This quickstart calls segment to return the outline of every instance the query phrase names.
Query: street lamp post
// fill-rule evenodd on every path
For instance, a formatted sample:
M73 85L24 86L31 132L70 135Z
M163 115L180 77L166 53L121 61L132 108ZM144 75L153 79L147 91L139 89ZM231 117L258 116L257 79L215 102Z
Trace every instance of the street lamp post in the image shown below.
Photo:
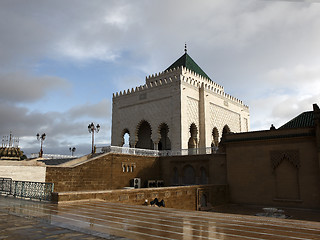
M36 137L37 135L37 140L40 141L40 148L39 157L41 158L43 155L43 150L42 148L43 144L44 139L45 141L46 135L44 132L41 136L38 132L37 134Z
M76 149L75 147L71 148L70 146L69 150L72 154L73 157L73 153L77 150Z
M100 129L100 125L98 124L95 126L93 122L92 123L88 125L88 129L89 133L92 133L92 155L94 152L94 132L96 131L98 133Z

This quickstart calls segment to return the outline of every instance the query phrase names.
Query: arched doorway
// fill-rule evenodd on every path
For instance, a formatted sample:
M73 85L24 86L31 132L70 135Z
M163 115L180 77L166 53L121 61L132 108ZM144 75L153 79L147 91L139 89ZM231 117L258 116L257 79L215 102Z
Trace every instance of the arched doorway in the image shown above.
M138 126L137 134L137 138L138 140L135 146L136 148L149 149L153 149L153 142L151 138L151 132L152 132L150 124L147 121L143 120Z
M226 134L231 132L229 126L227 125L225 125L222 132L222 137L220 138L223 138Z
M162 123L159 127L160 136L161 136L160 140L158 144L158 150L171 150L171 142L168 136L169 128L167 124L166 123Z
M128 129L124 129L122 133L122 142L121 146L124 147L130 147L130 133Z
M222 135L226 134L227 133L231 132L229 126L227 125L225 125L223 129Z
M189 154L196 154L197 144L197 135L198 131L196 126L193 122L190 126L189 133L190 131L190 137L188 143Z
M213 153L217 150L219 142L219 135L218 130L215 126L212 131L212 140L211 144L212 152Z
M196 183L195 178L195 172L194 168L190 165L188 165L183 168L183 184L186 185L194 185Z

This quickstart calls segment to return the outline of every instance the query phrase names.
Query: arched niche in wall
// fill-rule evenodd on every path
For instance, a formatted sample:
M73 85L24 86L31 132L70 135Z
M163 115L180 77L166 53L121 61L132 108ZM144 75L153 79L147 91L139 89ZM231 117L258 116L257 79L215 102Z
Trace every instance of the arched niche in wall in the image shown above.
M159 131L160 139L159 143L158 144L158 150L171 150L171 142L168 136L169 130L169 128L167 124L165 123L161 123L158 130Z
M193 122L190 126L189 130L190 136L189 141L188 139L188 144L189 154L194 154L196 153L197 145L197 140L198 130L195 124Z
M192 185L196 184L196 179L195 172L194 168L190 165L186 165L183 169L183 184L186 185Z
M124 147L130 147L130 133L128 129L127 128L122 131L122 136L121 134L122 138L122 141L121 146Z
M218 147L219 141L219 133L217 128L215 126L212 131L212 141L211 146L214 147Z
M152 130L150 125L147 121L143 120L137 125L136 137L137 141L135 146L136 148L147 149L153 149L153 142L151 138L151 136Z
M201 167L200 170L200 184L208 184L208 177L206 169L203 167Z
M300 200L299 174L300 163L299 158L299 151L290 150L292 151L280 152L272 152L271 155L272 166L274 175L275 183L275 198L278 199L296 200Z

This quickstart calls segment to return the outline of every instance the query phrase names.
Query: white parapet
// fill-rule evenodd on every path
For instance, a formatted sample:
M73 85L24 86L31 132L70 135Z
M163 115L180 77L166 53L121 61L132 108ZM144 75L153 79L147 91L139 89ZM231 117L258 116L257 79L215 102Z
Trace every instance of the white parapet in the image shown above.
M0 169L0 177L7 178L11 178L12 180L21 181L41 182L45 182L46 174L46 167L44 166L25 166L21 164L17 165L12 161L12 163L8 162L10 161L4 161L7 163L1 162Z

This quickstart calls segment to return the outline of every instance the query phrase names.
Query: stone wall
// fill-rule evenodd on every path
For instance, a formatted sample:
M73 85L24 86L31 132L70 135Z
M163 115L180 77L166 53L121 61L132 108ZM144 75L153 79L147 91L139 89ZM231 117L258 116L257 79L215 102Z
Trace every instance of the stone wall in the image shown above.
M71 191L102 190L123 188L130 186L130 180L134 178L141 178L142 186L146 184L147 180L155 177L160 178L159 174L159 164L156 157L147 157L119 154L105 154L95 158L79 165L66 167L47 167L46 180L48 182L53 182L55 185L54 190L58 192Z
M141 189L119 190L99 191L77 192L54 193L54 201L57 202L72 201L94 199L98 199L105 200L109 202L122 203L133 205L143 205L146 199L147 199L149 203L157 197L159 201L164 200L165 204L165 207L189 210L198 210L204 203L203 195L205 195L207 206L202 206L203 208L225 204L228 201L227 196L227 189L226 185L207 185L203 186L196 185L192 186L167 187L159 188L145 188Z
M113 96L112 119L112 135L111 144L114 146L122 146L124 132L129 132L130 137L129 141L131 146L134 147L138 140L138 129L142 121L146 121L151 126L151 138L154 144L158 144L161 138L160 129L161 124L165 123L169 128L168 136L171 141L171 145L172 149L181 149L179 136L180 136L180 89L178 81L168 81L169 82L164 82L160 85L151 85L143 87L139 87L139 89L131 92L129 91L120 95ZM151 149L157 149L153 145Z
M0 164L0 177L12 178L13 180L22 181L43 182L45 181L46 171L46 167L42 166L27 166L22 164L26 164L25 161L21 161L17 162L13 161L1 161Z
M318 158L318 154L316 146L316 140L313 129L289 129L269 131L265 131L228 135L226 139L227 175L230 192L230 202L237 203L256 204L272 206L278 206L316 208L320 208L320 178Z
M226 174L226 158L225 154L207 154L205 155L190 155L180 156L162 157L160 158L161 168L161 176L164 181L166 186L179 185L183 185L184 170L187 166L191 166L195 172L195 180L194 184L201 184L201 169L205 169L206 176L207 180L206 184L227 184ZM174 171L175 167L178 171L178 182L174 182Z
M55 192L76 191L98 190L119 189L130 186L130 180L137 178L141 178L141 187L147 187L147 180L164 180L164 186L181 185L186 185L183 181L185 166L191 166L195 172L195 180L193 184L226 184L226 166L224 154L178 156L158 157L151 157L120 154L104 154L81 164L77 163L75 166L63 167L47 167L46 181L55 183ZM176 166L179 172L179 182L176 183L172 181L173 177L173 170ZM201 169L205 169L206 183L200 181Z
M218 140L221 138L224 126L228 126L232 132L245 132L249 131L250 120L248 107L243 104L242 101L230 96L222 91L217 89L213 90L205 84L202 86L198 84L192 84L188 81L181 81L181 135L182 149L187 149L190 136L190 127L192 123L196 125L198 132L197 137L199 149L200 148L210 147L213 139L212 132L215 127L218 131Z

